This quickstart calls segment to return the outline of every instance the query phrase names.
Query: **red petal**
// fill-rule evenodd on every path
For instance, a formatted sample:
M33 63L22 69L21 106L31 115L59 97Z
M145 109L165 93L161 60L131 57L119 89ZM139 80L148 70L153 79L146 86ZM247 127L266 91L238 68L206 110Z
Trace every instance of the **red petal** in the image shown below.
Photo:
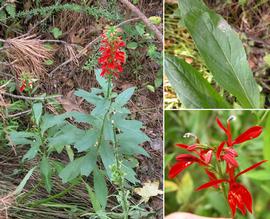
M20 88L20 92L23 92L25 90L26 86L27 85L23 84L22 85Z
M229 154L234 157L237 157L238 155L237 151L232 148L226 148L224 149L225 153Z
M176 146L181 148L186 149L190 146L189 145L183 144L176 144Z
M196 191L197 191L208 188L209 187L211 187L219 184L223 182L227 182L227 180L221 179L219 180L214 180L204 184L197 188Z
M178 162L174 165L172 167L169 172L169 178L171 179L173 178L180 173L194 162L190 161L181 161L179 162Z
M233 142L233 144L239 144L246 141L253 139L257 137L261 134L262 130L262 127L260 126L256 126L252 127L243 133L238 136Z
M217 158L217 160L220 160L220 155L222 151L225 144L225 142L222 142L218 147L216 154Z
M222 156L222 160L223 159L228 163L232 165L230 166L238 167L238 163L235 159L234 156L233 156L229 154L226 154Z
M267 162L267 160L262 160L264 161L261 161L253 165L242 171L235 176L235 179L241 175L255 168L256 168L265 162Z
M210 164L209 163L211 160L213 151L211 150L208 151L208 152L203 155L204 161L206 164Z
M227 129L225 128L221 122L218 117L216 117L216 121L220 128L226 133L227 133Z
M205 170L205 171L208 176L211 182L212 181L217 180L217 178L215 174L206 169ZM215 188L218 188L218 185L214 185Z
M233 218L235 216L236 210L236 201L233 195L229 192L228 197L228 201L232 212Z
M242 213L244 216L246 213L246 209L247 207L248 211L252 213L252 198L250 193L249 192L242 184L238 183L234 183L230 185L230 188L228 196L229 203L234 203L235 205L236 206L232 206L231 209L234 210L233 208L238 207L239 209Z
M243 198L244 204L245 202L246 208L250 211L248 212L252 213L252 197L250 193L243 185L239 184L238 185L241 189L241 195Z
M181 161L189 161L196 162L203 165L207 165L204 163L205 162L201 160L195 156L190 154L181 154L177 156L176 159L176 160Z

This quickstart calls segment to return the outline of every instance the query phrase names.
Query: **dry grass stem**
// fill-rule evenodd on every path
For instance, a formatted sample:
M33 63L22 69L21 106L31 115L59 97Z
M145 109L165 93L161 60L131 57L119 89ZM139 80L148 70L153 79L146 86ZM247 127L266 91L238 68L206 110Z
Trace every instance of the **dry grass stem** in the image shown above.
M39 78L43 76L46 72L46 68L44 66L44 62L52 57L51 53L43 46L42 42L33 35L31 36L14 38L6 40L4 46L6 49L7 56L10 62L13 62L13 66L12 64L11 67L16 73L19 77L23 72L29 73L34 76Z

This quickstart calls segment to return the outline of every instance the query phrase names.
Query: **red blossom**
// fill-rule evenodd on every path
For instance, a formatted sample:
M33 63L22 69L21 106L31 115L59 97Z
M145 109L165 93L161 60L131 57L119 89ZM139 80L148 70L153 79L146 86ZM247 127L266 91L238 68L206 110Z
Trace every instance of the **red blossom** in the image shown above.
M101 35L102 40L101 41L101 46L99 50L101 52L101 56L98 61L101 66L102 71L100 75L103 77L106 75L112 75L116 77L118 77L120 72L124 71L122 66L125 62L126 55L124 54L126 53L121 50L125 45L125 43L123 42L121 37L116 35L118 34L116 30L112 31L109 35L108 32Z
M32 81L26 80L24 80L26 79L22 80L20 88L20 92L22 92L26 90L27 89L32 89Z
M213 186L217 186L222 183L229 183L228 200L232 213L233 217L234 216L236 212L236 208L240 208L239 209L244 216L246 213L246 208L251 214L252 212L252 198L250 192L241 184L237 182L236 181L239 176L249 171L258 167L265 162L267 160L263 160L247 168L236 175L235 176L234 170L235 172L235 168L230 168L228 169L229 177L228 179L210 179L210 181L209 182L202 185L196 189L197 191L205 189Z
M188 137L190 136L194 138L196 143L191 145L183 144L177 144L175 145L192 153L190 154L181 154L176 157L177 163L173 165L169 172L169 178L173 178L195 162L201 166L202 166L210 181L197 188L197 191L211 187L218 188L220 184L224 183L228 184L229 187L227 195L227 199L234 219L237 207L244 216L248 210L252 214L252 196L246 187L237 181L238 177L247 172L258 167L266 161L266 160L261 161L241 171L237 175L235 173L239 166L239 164L235 158L238 157L238 153L234 148L235 145L245 142L258 137L262 132L262 126L253 126L234 139L233 139L231 131L231 126L230 122L235 118L230 116L225 127L217 117L216 120L219 127L225 132L227 139L221 142L218 147L211 147L200 143L199 139L194 134L190 133L185 134L184 137ZM226 164L226 171L223 172L216 162L220 162L225 160ZM215 162L211 163L213 156L216 156ZM221 178L219 180L216 174Z
M197 163L202 166L207 166L210 162L212 158L213 151L208 149L205 149L201 148L198 144L191 145L181 144L176 144L176 146L177 146L193 153L197 155L198 155L198 157L191 154L181 154L176 157L177 163L170 169L169 174L169 178L173 178L177 175L181 173L181 172L192 164L195 163Z

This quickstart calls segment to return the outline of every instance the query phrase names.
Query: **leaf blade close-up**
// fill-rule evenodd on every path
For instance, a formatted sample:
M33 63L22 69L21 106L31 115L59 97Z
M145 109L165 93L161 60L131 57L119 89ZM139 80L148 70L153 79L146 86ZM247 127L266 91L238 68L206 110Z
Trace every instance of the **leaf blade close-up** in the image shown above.
M195 0L195 3L188 7L186 5L190 5L190 1L184 0L179 0L179 4L180 10L188 10L181 13L183 16L182 18L186 27L190 33L205 63L213 75L218 84L235 96L240 104L243 108L260 108L260 95L258 86L254 78L251 70L248 64L245 51L241 41L236 33L221 16L210 10L205 7L197 8L196 4L202 4L201 0Z
M229 108L229 104L224 100L222 98L201 75L198 71L195 70L192 66L188 64L184 61L176 57L171 56L166 54L165 63L166 74L172 86L183 104L187 108Z

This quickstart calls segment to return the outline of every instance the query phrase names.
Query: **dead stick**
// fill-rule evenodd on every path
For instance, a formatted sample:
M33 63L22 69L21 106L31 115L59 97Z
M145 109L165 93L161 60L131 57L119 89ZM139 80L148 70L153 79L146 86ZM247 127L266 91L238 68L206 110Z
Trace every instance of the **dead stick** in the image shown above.
M155 25L153 25L143 13L135 6L131 3L130 4L129 0L119 0L124 4L128 7L128 8L142 19L146 26L156 34L156 36L161 43L163 43L163 36L162 34Z

